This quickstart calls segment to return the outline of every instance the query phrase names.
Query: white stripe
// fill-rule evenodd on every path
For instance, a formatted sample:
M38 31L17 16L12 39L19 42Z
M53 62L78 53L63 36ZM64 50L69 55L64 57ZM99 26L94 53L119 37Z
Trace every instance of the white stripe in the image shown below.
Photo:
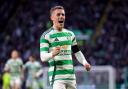
M53 59L60 60L72 60L72 56L70 55L65 55L61 56L55 56L55 58Z
M49 61L52 57L52 53L48 53L45 51L44 51L40 53L40 57L43 62L45 61Z
M61 66L58 66L57 65L56 70L60 70L67 69L68 70L69 69L73 69L73 65L65 65ZM54 67L50 67L49 70L50 71L54 71Z
M40 48L47 47L49 47L49 44L47 43L40 43Z
M40 54L43 55L45 54L43 53L49 53L46 51L41 51Z
M54 70L54 66L50 67L48 71L53 71Z
M71 78L76 79L75 74L65 74L63 75L55 75L55 79L64 78ZM50 76L49 79L52 80L52 76Z

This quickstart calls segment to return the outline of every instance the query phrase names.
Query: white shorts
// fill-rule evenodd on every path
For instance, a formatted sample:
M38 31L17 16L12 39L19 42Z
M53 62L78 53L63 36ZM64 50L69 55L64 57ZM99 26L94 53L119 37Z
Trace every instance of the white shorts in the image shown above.
M76 80L56 80L53 85L53 89L77 89L76 86Z
M22 82L20 78L21 77L12 77L10 83L11 86L18 85L21 87Z
M39 89L39 87L38 80L34 79L27 79L26 82L26 87L29 88L27 87L32 87L34 89Z

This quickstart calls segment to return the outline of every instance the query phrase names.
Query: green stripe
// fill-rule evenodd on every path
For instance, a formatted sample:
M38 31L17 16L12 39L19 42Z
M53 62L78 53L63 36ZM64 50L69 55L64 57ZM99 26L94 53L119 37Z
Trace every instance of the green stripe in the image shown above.
M50 49L47 47L42 47L44 48L40 48L40 51L48 51Z
M60 75L69 74L74 74L74 71L71 69L67 70L56 70L54 74L56 75ZM47 73L49 74L47 75L52 76L53 75L53 71L51 71Z
M49 43L49 41L45 39L41 38L40 41L40 43Z
M73 43L75 40L75 36L72 41Z
M72 60L57 60L59 61L55 61L56 65L68 65L73 64ZM54 61L50 62L49 63L50 66L54 66Z
M62 33L57 33L50 35L50 38L55 38L59 37L72 36L72 34L70 33L64 32L60 32Z
M66 45L71 45L72 43L72 41L68 40L69 41L65 41L55 42L51 43L51 47L61 46Z

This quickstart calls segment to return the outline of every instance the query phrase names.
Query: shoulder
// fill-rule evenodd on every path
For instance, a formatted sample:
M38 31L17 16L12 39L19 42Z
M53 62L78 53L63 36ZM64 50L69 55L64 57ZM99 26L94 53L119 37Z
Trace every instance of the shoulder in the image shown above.
M36 61L35 64L40 65L40 62L38 61Z
M6 63L7 64L11 63L13 60L12 59L8 59Z
M48 36L52 33L53 29L52 27L44 32L43 33L41 36L41 38L46 38L46 36Z
M75 36L75 34L73 33L74 32L68 29L65 29L64 27L64 32L66 32L70 34L68 35Z
M25 66L27 66L31 63L29 61L25 63Z
M23 64L23 62L21 58L19 58L18 57L17 62Z
M25 64L26 65L30 63L28 60Z

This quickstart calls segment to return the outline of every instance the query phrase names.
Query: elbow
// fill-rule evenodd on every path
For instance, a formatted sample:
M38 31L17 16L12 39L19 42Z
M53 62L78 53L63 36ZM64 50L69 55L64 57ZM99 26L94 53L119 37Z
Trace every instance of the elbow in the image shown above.
M40 58L42 62L46 62L46 58L42 55L40 55Z
M46 59L43 54L40 54L40 58L42 62L46 62Z
M44 62L49 61L52 57L52 53L41 53L40 56L42 62Z

